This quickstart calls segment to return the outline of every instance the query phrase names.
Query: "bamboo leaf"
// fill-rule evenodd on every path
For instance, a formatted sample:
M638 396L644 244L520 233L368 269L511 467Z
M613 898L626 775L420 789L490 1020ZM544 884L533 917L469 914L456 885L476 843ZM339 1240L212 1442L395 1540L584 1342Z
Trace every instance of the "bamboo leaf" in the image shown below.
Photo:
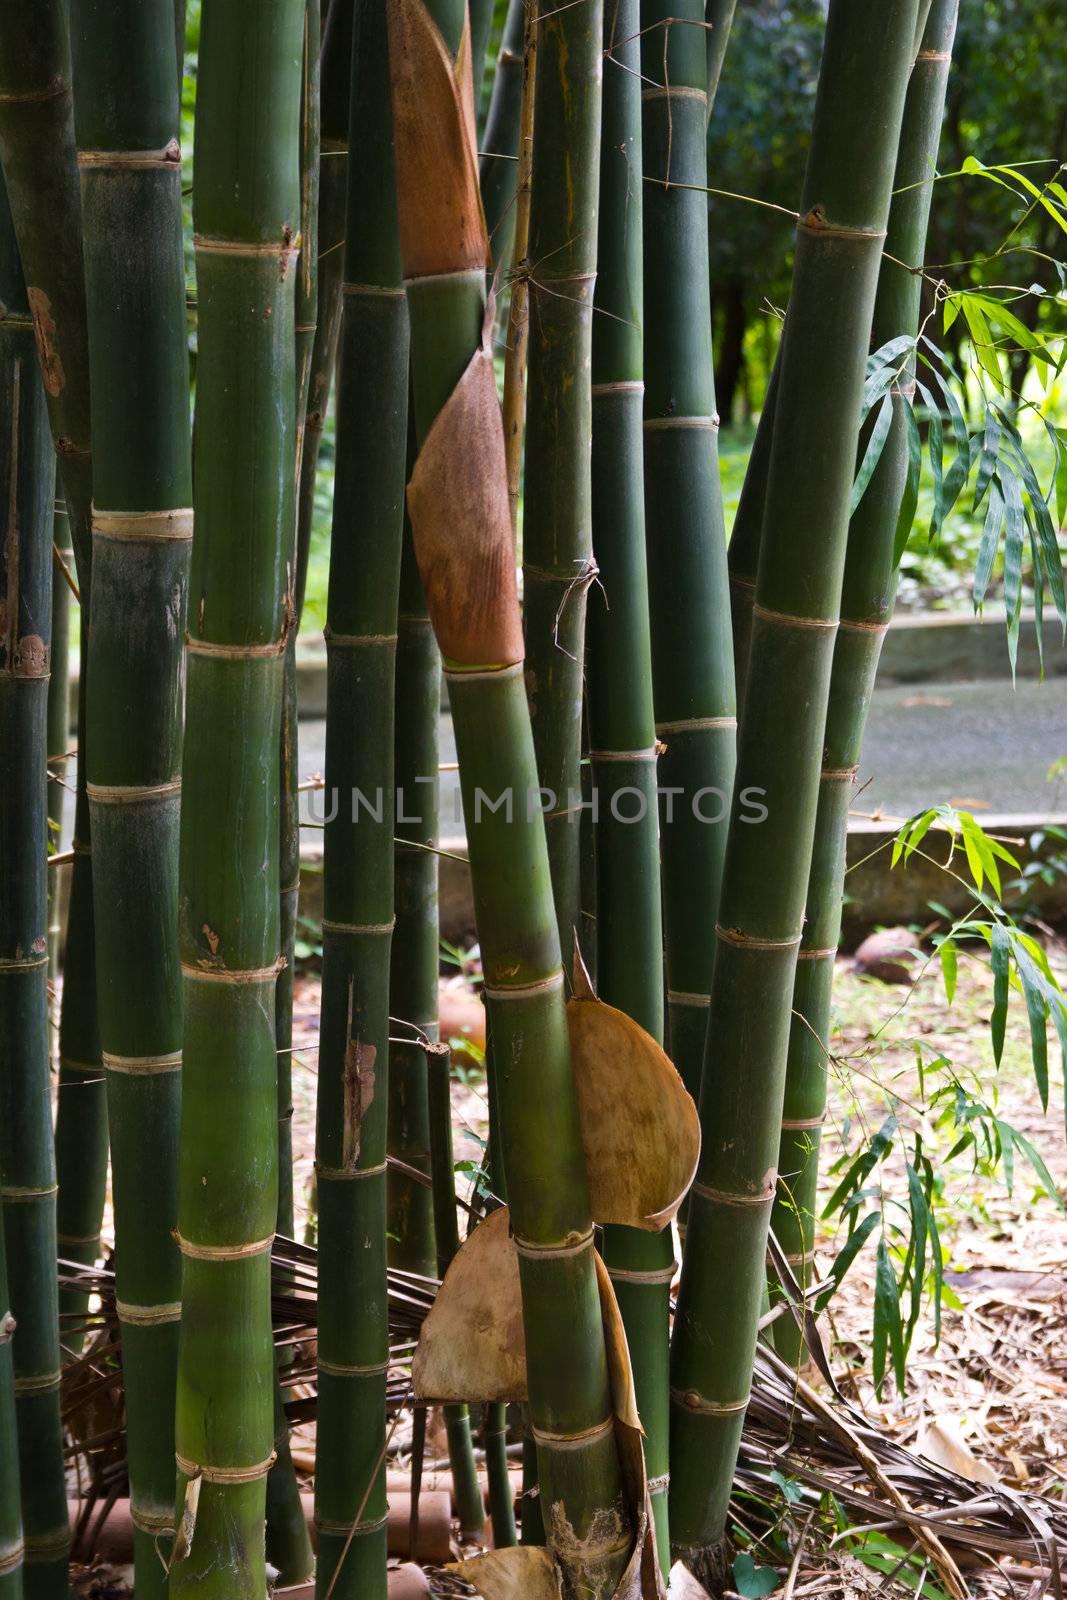
M999 542L999 534L1003 519L1003 501L999 483L994 479L989 485L987 506L973 583L973 597L976 608L980 608L986 595Z
M833 1286L819 1299L819 1310L823 1308L840 1285L849 1269L863 1248L874 1229L881 1220L879 1211L872 1211L856 1226L835 1258L830 1269L830 1276Z
M991 943L993 982L993 1005L990 1024L995 1064L999 1067L1003 1053L1009 993L1009 956L1010 948L1007 930L1001 922L997 921L992 924Z
M873 1373L876 1392L880 1392L884 1378L887 1347L889 1351L898 1390L903 1394L905 1386L905 1354L903 1332L900 1313L899 1288L884 1235L879 1240L876 1255Z
M870 435L861 465L854 481L849 511L850 518L862 499L880 458L888 437L893 418L893 395L887 392L883 398Z
M913 407L905 405L905 421L908 452L908 469L894 539L894 566L898 566L908 542L913 524L918 501L921 458L921 442Z
M938 952L945 986L947 1002L951 1005L955 992L958 968L958 956L957 947L953 938L945 938L940 945Z

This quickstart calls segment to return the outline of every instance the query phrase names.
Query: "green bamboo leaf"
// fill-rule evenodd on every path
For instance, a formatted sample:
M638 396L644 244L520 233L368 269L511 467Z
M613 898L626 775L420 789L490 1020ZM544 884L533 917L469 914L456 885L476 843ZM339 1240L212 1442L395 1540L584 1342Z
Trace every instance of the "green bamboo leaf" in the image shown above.
M962 308L978 362L998 392L1003 392L1004 382L991 331L984 312L973 296L965 292L962 297Z
M946 938L941 944L938 951L948 1003L952 1003L956 987L958 967L958 956L957 947L953 938Z
M876 1392L880 1393L884 1377L887 1346L890 1354L898 1391L903 1393L905 1388L905 1351L900 1311L899 1288L884 1236L879 1239L876 1255L873 1373Z
M1032 1063L1043 1110L1047 1111L1049 1086L1048 1075L1047 1026L1049 1011L1042 989L1041 975L1019 940L1015 940L1013 952L1027 1010L1030 1033Z
M830 1269L831 1287L820 1297L818 1309L821 1310L839 1287L849 1269L863 1248L874 1229L881 1220L879 1211L872 1211L856 1226L835 1258Z
M973 583L973 598L976 609L981 607L988 589L999 541L1000 530L1003 520L1003 498L998 482L995 478L989 485L986 511Z
M911 1302L905 1338L909 1342L919 1319L923 1286L925 1278L928 1234L928 1205L919 1176L912 1164L908 1163L906 1168L909 1188L909 1207L911 1216L912 1236Z
M906 406L904 411L908 452L908 468L894 538L894 567L898 566L906 548L913 524L918 501L921 459L921 442L913 406Z
M852 491L849 513L851 518L862 499L880 458L888 437L893 418L893 395L887 392L882 399Z
M968 813L962 813L961 818L962 824L961 833L967 862L976 886L980 890L984 882L986 865L979 841L976 837L972 819Z
M995 1064L999 1067L1004 1047L1009 991L1009 969L1010 947L1007 929L998 921L992 924L991 946L993 982L993 1005L990 1023Z

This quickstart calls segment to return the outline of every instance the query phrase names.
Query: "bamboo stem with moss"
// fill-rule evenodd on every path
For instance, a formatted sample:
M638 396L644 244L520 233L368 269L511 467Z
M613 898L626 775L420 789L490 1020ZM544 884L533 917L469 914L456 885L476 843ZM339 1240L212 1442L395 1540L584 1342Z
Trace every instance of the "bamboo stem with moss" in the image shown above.
M23 1548L22 1582L27 1600L58 1600L68 1593L67 1566L69 1546L60 1405L60 1353L56 1264L56 1185L50 1097L47 912L47 721L55 464L31 316L33 301L23 278L11 215L0 185L0 503L5 507L0 555L0 765L6 777L0 788L0 1089L0 1198L10 1312L5 1304L0 1358L13 1377ZM17 1513L4 1460L6 1549L0 1563L17 1567L18 1548L10 1520Z
M547 792L545 821L561 949L569 952L580 926L581 741L583 668L587 590L594 573L590 497L591 394L590 383L594 282L596 277L602 70L602 0L561 8L545 0L536 6L537 51L528 248L529 333L523 528L523 603L527 688L540 783Z
M786 327L754 609L745 719L741 732L735 805L723 877L701 1098L704 1137L697 1179L692 1188L671 1359L671 1536L673 1545L699 1573L722 1534L748 1394L765 1279L764 1258L780 1132L792 992L812 851L823 729L839 603L866 356L917 14L916 0L831 0L796 248L796 262ZM764 815L750 810L754 794Z
M532 1428L537 1442L542 1503L549 1508L548 1540L562 1567L564 1588L600 1600L612 1595L633 1547L613 1426L589 1202L570 1059L558 934L543 816L536 804L538 777L523 674L523 645L515 581L503 438L484 304L487 245L479 199L469 91L455 65L464 55L465 7L454 0L390 0L390 53L396 133L401 246L411 318L415 429L419 449L408 493L416 554L446 671L458 749L476 916L494 1044L502 1152L520 1268ZM581 99L591 82L576 66L575 93ZM433 148L424 134L428 117L441 134Z
M736 716L711 333L706 194L707 47L701 6L689 0L681 10L664 0L642 0L641 17L644 203L644 464L656 732L663 747L659 768L668 1022L672 1058L693 1098L699 1094L719 898L735 764Z
M277 1220L277 1067L274 1006L279 959L279 743L286 635L293 619L287 568L292 538L295 447L295 260L300 211L298 148L304 0L279 0L265 28L254 0L204 0L199 57L194 202L199 332L195 441L195 510L188 631L188 714L183 783L179 919L185 1007L178 1240L183 1260L176 1426L179 1526L170 1571L170 1594L208 1600L262 1600L266 1582L264 1547L265 1480L273 1458L274 1355L271 1320L270 1252Z
M645 542L643 447L642 186L633 177L642 170L639 0L610 0L604 14L604 75L598 258L592 349L592 535L600 575L589 602L586 672L591 771L595 796L597 985L600 998L630 1015L659 1042L663 1037L664 999L655 730ZM655 1235L620 1225L604 1229L603 1254L617 1294L631 1354L638 1406L646 1434L645 1453L661 1568L670 1570L667 1520L669 1299L674 1264L671 1228Z
M55 1139L58 1185L57 1218L62 1247L68 1258L89 1262L97 1258L107 1176L106 1098L98 1036L92 877L87 796L86 663L90 593L92 469L90 438L89 369L80 194L74 132L67 6L60 0L51 0L30 10L11 0L0 3L0 153L34 324L61 487L67 511L82 608L79 688L77 781L60 1025L59 1101ZM83 1315L88 1298L80 1295L67 1298L65 1309Z
M342 322L338 384L338 444L326 638L328 651L324 913L316 1159L319 1214L319 1407L316 1485L317 1594L386 1600L386 1508L384 1462L388 1357L386 1199L391 944L394 918L394 693L407 437L408 319L399 256L385 7L381 0L358 0L352 49L349 149L360 158L349 163Z
M898 392L892 397L893 419L879 461L850 523L841 602L841 620L833 653L812 861L794 990L778 1168L779 1185L770 1223L803 1288L811 1281L822 1120L825 1116L833 977L840 935L849 809L880 653L896 592L895 534L908 471L908 430L906 411L913 394ZM900 336L914 337L918 331L922 278L914 269L922 265L959 0L934 0L908 87L870 343L873 351ZM783 1315L775 1325L775 1344L786 1359L799 1360L802 1343L795 1318ZM856 461L861 461L874 418L862 434ZM913 363L900 389L915 384Z
M177 82L171 0L82 0L75 12L78 70L75 118L81 179L94 446L93 597L88 619L87 690L87 784L94 852L94 910L100 1038L106 1072L116 1244L116 1293L123 1334L123 1365L137 1591L164 1596L167 1580L155 1543L173 1532L175 1390L182 1267L173 1235L177 1214L182 1018L177 922L184 624L193 512Z

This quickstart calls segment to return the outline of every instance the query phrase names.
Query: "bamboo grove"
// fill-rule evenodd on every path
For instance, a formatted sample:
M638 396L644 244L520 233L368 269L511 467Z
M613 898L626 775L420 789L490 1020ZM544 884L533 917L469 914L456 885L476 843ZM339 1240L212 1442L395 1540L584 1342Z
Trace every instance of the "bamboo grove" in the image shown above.
M482 1428L495 1552L461 1569L481 1593L652 1600L676 1558L710 1585L724 1535L761 1314L785 1292L766 1265L769 1228L803 1289L809 1279L847 815L883 632L893 609L897 527L908 475L913 363L895 382L876 467L852 510L869 353L918 333L925 236L958 0L829 0L807 175L797 206L794 283L729 552L718 463L707 194L716 174L710 110L744 8L644 0L510 0L489 74L490 6L454 0L201 0L193 162L179 145L184 6L153 0L0 0L0 498L5 508L0 591L0 1597L45 1600L68 1593L69 1534L60 1382L93 1329L87 1292L59 1291L56 1262L95 1263L109 1195L137 1594L263 1600L269 1569L325 1599L386 1600L387 1455L398 1411L440 1402L462 1529L480 1535L485 1513L474 1451ZM331 464L322 962L314 1163L318 1265L316 1474L310 1536L288 1447L295 1351L272 1323L272 1246L293 1234L293 980L300 872L297 652L317 489ZM438 1018L439 710L445 693L455 732L487 1024L488 1175L464 1238L457 1209L447 1048ZM390 1347L390 1271L442 1283L413 1352ZM73 741L77 771L69 894L62 929L54 869ZM70 627L81 639L75 736L67 726ZM505 1451L523 1441L526 1478L516 1525ZM802 1359L798 1322L773 1323L781 1353ZM331 406L337 420L332 464L319 455Z

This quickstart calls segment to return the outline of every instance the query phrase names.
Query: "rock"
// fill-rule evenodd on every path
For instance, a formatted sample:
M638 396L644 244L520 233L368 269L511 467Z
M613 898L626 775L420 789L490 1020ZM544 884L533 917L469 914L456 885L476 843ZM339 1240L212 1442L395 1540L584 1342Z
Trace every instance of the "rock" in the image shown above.
M903 927L893 927L869 935L856 950L853 963L853 971L889 983L910 983L914 981L922 956L921 942L916 934Z

